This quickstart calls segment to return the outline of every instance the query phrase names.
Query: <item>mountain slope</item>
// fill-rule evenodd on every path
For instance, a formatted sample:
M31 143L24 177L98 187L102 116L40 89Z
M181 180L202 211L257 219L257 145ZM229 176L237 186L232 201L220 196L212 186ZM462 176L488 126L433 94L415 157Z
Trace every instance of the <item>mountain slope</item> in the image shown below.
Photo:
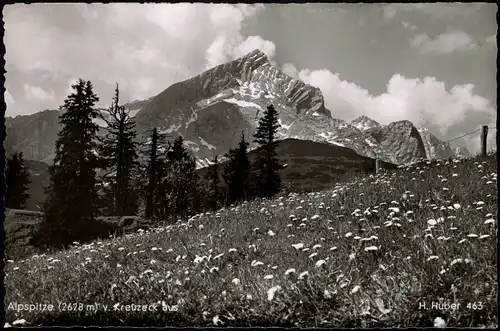
M375 160L358 154L352 150L347 148L330 144L289 138L278 142L276 150L280 163L287 166L279 171L282 181L293 188L295 192L308 191L317 191L328 188L336 183L350 179L352 175L360 173L375 173ZM207 175L211 166L197 170L198 174L203 177ZM390 170L398 167L390 163L382 162L382 168ZM249 161L254 162L256 158L257 149L248 153ZM221 174L226 163L221 161L219 170Z
M304 191L317 191L331 187L335 183L349 179L351 175L359 173L375 173L375 160L358 154L352 150L347 148L330 144L296 139L286 139L278 142L276 151L281 164L286 164L285 168L280 170L280 176L286 185L292 186L295 192ZM31 175L32 182L28 189L31 196L26 205L26 209L38 211L44 198L44 187L49 184L48 165L42 162L32 161L27 161L27 165ZM203 179L208 173L210 166L196 170ZM396 165L389 163L382 162L382 169L395 169ZM249 160L255 161L257 149L248 153ZM221 175L226 161L220 160L220 169Z
M194 155L199 161L199 165L207 163L214 153L221 155L225 153L229 147L235 147L242 130L249 138L255 131L259 120L268 105L272 103L278 111L281 128L278 134L280 139L291 138L324 142L353 149L359 154L396 163L402 163L422 157L421 146L406 148L407 151L415 151L415 155L406 156L402 159L387 146L379 143L369 134L361 130L355 125L332 117L330 110L325 108L323 97L319 89L306 84L283 73L271 65L264 53L256 50L241 58L216 67L185 81L174 84L152 99L135 117L140 132L144 132L154 126L159 127L162 133L183 135ZM405 140L401 144L413 143L413 141ZM370 119L372 125L379 125ZM257 147L251 143L250 149ZM383 131L390 135L394 132Z
M388 158L397 163L410 163L419 158L426 158L426 153L424 144L418 131L410 121L398 121L385 126L374 127L365 131L373 137L377 142L381 146L386 150L391 151Z
M236 146L242 131L250 141L267 106L272 103L278 111L280 127L278 139L290 138L323 142L352 149L358 154L397 164L409 162L426 156L426 150L432 149L429 144L440 144L438 140L432 139L423 144L417 129L409 121L391 123L387 126L382 126L366 116L362 116L349 123L343 120L332 117L332 112L325 108L323 97L320 90L291 77L272 66L264 53L256 50L236 60L217 66L189 79L172 85L159 94L146 100L138 100L124 105L132 112L141 141L147 141L146 135L154 127L173 138L178 135L182 135L190 152L197 160L197 167L208 166L214 154L223 155L232 147ZM57 121L58 111L49 111L43 116L39 113L26 117L7 118L8 125L15 134L7 143L12 150L22 150L28 159L51 161L58 126ZM32 134L40 126L44 128L43 134ZM105 121L97 120L98 124L105 128ZM256 148L256 144L250 143L250 149Z
M25 159L30 160L45 161L52 162L54 155L54 147L58 132L60 128L58 117L60 113L58 110L45 110L29 115L25 115L17 116L13 118L7 116L5 121L6 131L6 137L4 143L7 153L21 152L25 155Z
M439 158L440 159L445 159L456 156L449 143L441 141L426 128L419 128L418 130L421 136L425 146L425 150L428 158L433 159Z

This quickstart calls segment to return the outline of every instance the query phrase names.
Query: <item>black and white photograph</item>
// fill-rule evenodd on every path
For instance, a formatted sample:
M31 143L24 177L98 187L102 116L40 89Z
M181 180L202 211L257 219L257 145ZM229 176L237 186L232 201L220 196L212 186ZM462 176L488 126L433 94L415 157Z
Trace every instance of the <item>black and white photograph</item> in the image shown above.
M400 328L498 328L497 230L498 214L497 151L497 3L39 3L2 5L4 58L4 255L3 262L5 327L161 327Z

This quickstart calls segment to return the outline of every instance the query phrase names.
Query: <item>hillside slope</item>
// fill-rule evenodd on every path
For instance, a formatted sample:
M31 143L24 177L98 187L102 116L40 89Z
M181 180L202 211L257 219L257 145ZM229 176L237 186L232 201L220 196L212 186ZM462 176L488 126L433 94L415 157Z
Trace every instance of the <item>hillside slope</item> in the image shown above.
M200 214L172 225L75 247L61 252L36 256L20 261L10 261L5 268L5 305L15 302L38 302L39 297L51 302L99 303L99 309L76 311L5 311L8 323L24 318L24 325L93 325L96 320L105 325L198 327L209 326L353 327L358 328L432 327L437 316L449 327L498 327L497 249L496 242L498 213L497 164L495 155L443 162L427 162L401 167L396 172L360 178L350 183L338 185L325 191L306 194L291 194L270 200L255 200L211 213ZM440 297L444 303L464 303L462 309L418 309L422 303L429 304ZM126 311L125 304L150 305L154 311Z
M353 178L353 176L361 174L370 174L375 172L375 160L358 154L350 149L325 143L294 139L286 139L278 142L276 150L280 163L287 166L280 170L280 176L285 186L294 192L306 192L317 191L328 188L339 182L344 182ZM249 161L255 162L258 149L248 152ZM205 177L212 166L197 170L200 176ZM387 169L394 169L398 166L390 163L382 162L382 168ZM219 170L221 174L226 163L221 161Z
M358 154L352 150L347 148L324 143L294 139L286 139L278 142L277 153L281 164L287 164L287 168L280 170L280 175L284 183L296 192L303 191L316 191L329 187L334 183L347 180L357 173L373 173L375 169L375 160ZM29 210L39 211L45 195L44 189L49 183L48 165L42 162L28 161L27 165L32 178L32 182L29 187L30 198L25 206ZM201 177L206 177L209 167L196 170ZM396 165L382 162L383 169L394 169ZM254 162L256 150L249 152L249 159ZM221 173L225 163L221 162Z

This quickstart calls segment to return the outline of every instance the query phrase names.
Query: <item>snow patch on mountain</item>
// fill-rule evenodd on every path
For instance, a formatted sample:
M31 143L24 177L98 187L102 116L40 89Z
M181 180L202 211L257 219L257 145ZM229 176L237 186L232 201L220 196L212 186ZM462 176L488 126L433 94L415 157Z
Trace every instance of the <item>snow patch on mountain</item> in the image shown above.
M365 131L374 127L380 126L380 123L379 123L364 115L362 115L352 121L351 122L350 124L355 127L359 130L361 131Z
M368 139L365 139L365 141L368 145L372 147L376 147L378 145L372 142Z
M199 135L198 139L199 137L201 144L205 146L209 149L212 150L216 150L216 147L212 145L207 142L201 137Z
M289 125L285 125L281 119L282 118L278 118L278 124L285 130L289 130L293 124L293 123Z
M242 107L252 107L257 108L261 110L263 110L263 108L259 105L253 102L250 102L242 100L238 100L234 98L228 98L230 99L225 99L223 100L229 103L235 104Z
M95 119L94 117L93 122L96 124L100 127L102 128L106 128L107 126L107 125L106 121L98 117L96 118Z
M186 147L194 151L194 152L198 152L200 149L197 143L190 140L184 140L184 145L185 143Z
M159 131L160 134L166 134L176 132L181 126L180 124L174 125L176 124L172 124L166 129Z
M136 116L137 114L142 108L137 108L139 109L130 110L129 112L129 116L132 118Z

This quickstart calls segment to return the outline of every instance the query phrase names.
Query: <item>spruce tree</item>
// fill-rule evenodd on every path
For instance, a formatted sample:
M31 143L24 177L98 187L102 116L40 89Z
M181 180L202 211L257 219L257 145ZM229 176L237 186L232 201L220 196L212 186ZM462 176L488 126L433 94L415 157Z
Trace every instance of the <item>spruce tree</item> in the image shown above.
M170 202L168 199L168 195L167 191L168 187L165 178L167 178L171 170L168 162L167 153L171 150L171 145L166 136L162 134L158 134L157 139L157 151L154 178L155 185L153 195L153 215L158 220L164 220L168 218L170 211Z
M184 145L182 136L179 136L174 142L172 147L167 154L168 166L167 164L168 171L167 175L161 179L164 186L168 204L169 214L175 216L186 216L190 213L200 210L200 198L198 188L200 181L199 177L196 173L196 162L194 158L190 156Z
M229 205L237 201L245 199L251 196L249 179L250 171L250 163L247 156L248 142L244 141L246 140L243 131L237 149L230 149L228 153L224 155L229 159L224 168L223 177L227 185L227 199L226 203Z
M34 237L34 244L64 246L74 241L83 241L91 239L95 234L92 224L96 215L98 198L96 184L96 170L98 163L96 150L98 141L97 137L98 127L92 120L99 116L99 112L94 105L100 100L93 91L92 82L79 79L77 83L72 86L73 92L69 95L60 108L62 111L59 120L62 127L58 134L55 147L56 153L54 164L49 168L50 182L46 192L46 199L43 206L44 220Z
M184 146L184 141L182 136L178 136L174 141L172 148L167 153L168 160L172 163L177 162L183 161L187 161L191 160L190 156L185 147Z
M256 173L255 183L256 195L260 197L269 197L279 192L281 187L281 181L279 171L282 167L277 158L276 147L277 143L275 139L275 136L280 126L278 122L278 114L273 105L269 105L263 116L260 120L258 128L254 136L254 141L259 144L260 148L257 153L257 159L255 167Z
M213 163L209 168L208 173L206 177L208 181L208 207L215 210L219 207L220 192L219 185L220 181L219 172L219 163L217 154L215 154L213 159Z
M7 162L5 174L6 182L5 205L6 208L19 209L23 209L27 200L29 199L30 195L28 192L28 187L31 182L30 177L23 158L23 152L19 153L15 152L11 157L7 159Z
M100 147L102 166L108 174L105 179L111 186L111 194L106 197L108 201L112 201L112 214L120 216L129 215L136 215L138 207L138 200L137 193L134 187L134 179L138 165L137 158L138 158L135 140L136 137L135 124L129 115L129 111L119 104L119 89L117 84L112 106L107 110L108 118L100 116L107 124L107 133L103 139Z
M156 178L157 168L157 147L158 137L157 128L154 128L151 139L150 160L148 172L148 180L146 202L145 217L149 219L153 216L154 209L155 195L155 189L157 177Z

